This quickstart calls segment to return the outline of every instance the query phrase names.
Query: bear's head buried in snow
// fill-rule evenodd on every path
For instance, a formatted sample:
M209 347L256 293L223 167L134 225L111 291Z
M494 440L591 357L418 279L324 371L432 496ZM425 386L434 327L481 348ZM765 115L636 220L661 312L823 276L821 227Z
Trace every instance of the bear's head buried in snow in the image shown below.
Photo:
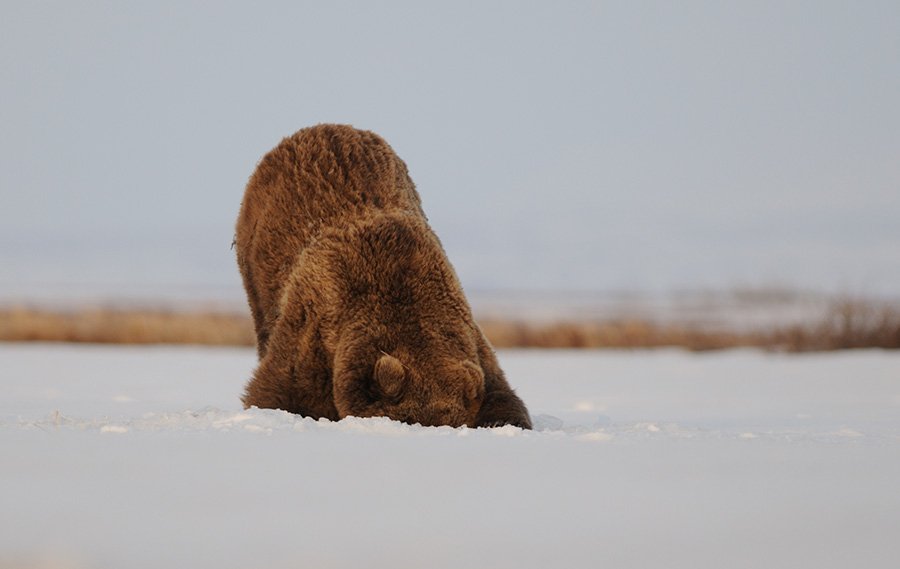
M484 375L478 363L476 329L467 323L464 307L444 297L456 288L455 277L446 264L433 262L440 245L418 217L402 214L378 215L341 233L336 240L325 238L324 249L328 251L317 264L329 290L319 289L315 296L340 309L328 318L332 323L328 328L339 332L327 342L335 346L333 377L335 403L339 416L387 416L398 420L429 425L473 425L484 394ZM316 287L313 282L304 282L303 286Z
M530 428L528 411L506 382L492 349L474 321L457 278L421 208L420 199L403 162L383 140L372 133L338 125L321 125L303 130L286 139L263 158L247 186L237 226L236 245L239 264L254 319L260 363L243 396L245 405L281 409L312 417L381 416L423 425L486 426L509 424Z

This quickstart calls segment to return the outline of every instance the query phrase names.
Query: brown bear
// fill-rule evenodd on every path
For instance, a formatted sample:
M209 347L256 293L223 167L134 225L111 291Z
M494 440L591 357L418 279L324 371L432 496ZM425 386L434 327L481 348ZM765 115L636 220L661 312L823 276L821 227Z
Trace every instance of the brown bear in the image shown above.
M263 157L247 185L236 227L237 258L254 320L260 362L242 397L245 407L276 408L314 418L329 418L385 416L411 424L465 426L532 425L525 405L509 386L488 342L474 320L458 279L437 237L430 228L406 166L385 141L374 133L346 126L323 124L298 131Z

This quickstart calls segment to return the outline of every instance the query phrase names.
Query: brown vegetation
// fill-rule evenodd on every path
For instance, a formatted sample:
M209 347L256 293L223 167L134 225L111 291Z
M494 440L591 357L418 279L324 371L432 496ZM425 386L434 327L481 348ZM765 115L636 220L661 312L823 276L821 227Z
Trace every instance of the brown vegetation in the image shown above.
M696 351L748 347L795 352L820 351L856 348L900 349L900 309L866 301L844 300L835 302L825 317L816 323L749 332L715 330L685 325L660 325L638 320L565 322L547 323L506 320L484 320L480 324L491 343L497 348L637 348L678 347ZM21 307L0 309L0 341L28 341L136 344L177 344L253 346L255 342L252 324L248 316L225 312L182 312L162 310L95 309L76 311L66 311Z
M680 347L696 351L721 349L744 346L764 346L764 339L755 335L671 325L660 325L640 320L533 323L518 321L489 320L481 323L482 329L495 347L502 348L520 347L533 348L635 348Z
M772 334L771 343L789 351L818 351L861 348L873 348L896 349L900 348L900 309L893 306L869 302L864 300L845 299L834 303L823 320L814 326L798 326L776 331Z
M232 313L202 312L179 312L164 310L141 309L137 310L101 308L71 311L65 311L23 307L0 309L0 341L30 341L127 344L182 344L248 346L255 346L255 338L249 317Z

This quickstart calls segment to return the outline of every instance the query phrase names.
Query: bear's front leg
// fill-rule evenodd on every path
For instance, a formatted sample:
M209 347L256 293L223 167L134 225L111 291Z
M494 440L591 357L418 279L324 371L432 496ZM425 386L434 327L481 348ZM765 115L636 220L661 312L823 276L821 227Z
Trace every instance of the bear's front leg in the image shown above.
M276 343L267 353L247 385L242 401L246 407L278 409L307 417L316 418L339 419L332 395L330 373L322 358L317 356L317 350L307 349L295 354L281 348Z
M517 396L506 380L497 360L494 351L481 333L478 347L480 361L484 373L485 385L485 396L476 419L476 427L496 427L506 425L511 425L525 429L532 429L531 420L524 402Z
M532 424L526 408L523 402L510 388L487 392L477 417L476 422L478 427L496 427L506 425L511 425L525 429L532 429Z

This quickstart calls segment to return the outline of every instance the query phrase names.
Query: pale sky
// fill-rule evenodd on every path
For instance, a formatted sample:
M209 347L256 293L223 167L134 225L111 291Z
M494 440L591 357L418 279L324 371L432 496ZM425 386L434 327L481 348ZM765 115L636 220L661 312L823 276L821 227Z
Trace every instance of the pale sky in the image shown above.
M230 244L243 187L258 159L284 136L312 123L340 122L379 132L408 164L429 218L468 289L665 291L680 288L787 285L814 289L891 294L900 289L900 2L318 2L4 2L0 10L0 291L74 285L110 290L142 283L153 295L186 286L241 290Z

